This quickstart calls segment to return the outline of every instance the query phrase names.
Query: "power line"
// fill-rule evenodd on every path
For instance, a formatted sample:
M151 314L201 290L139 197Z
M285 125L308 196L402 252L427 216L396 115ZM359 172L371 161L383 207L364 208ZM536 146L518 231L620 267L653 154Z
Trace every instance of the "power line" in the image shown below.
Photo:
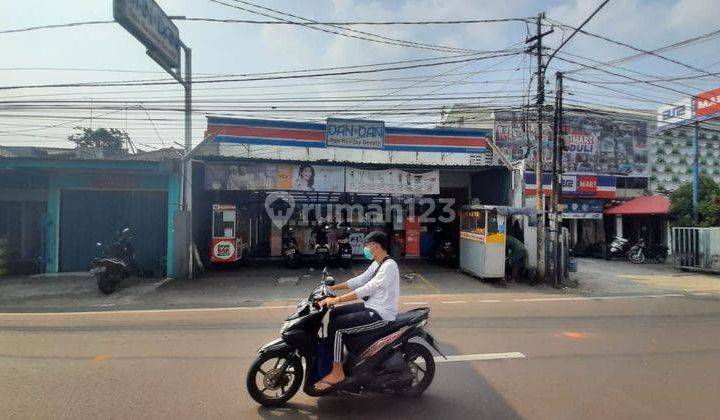
M432 67L444 65L502 57L518 54L517 52L512 52L486 56L469 58L458 60L450 60L434 63L429 63L390 67L386 68L323 73L307 74L298 74L282 76L257 77L245 78L235 78L193 81L193 84L222 83L273 80L294 79L357 74L363 74L419 68ZM132 82L126 81L124 82L94 82L29 85L0 86L0 90L43 88L93 87L113 87L132 86L175 85L175 81Z
M367 36L359 36L317 27L318 22L313 20L261 6L240 0L231 0L233 1L264 10L270 11L279 15L292 17L298 19L304 20L306 22L294 22L301 26L320 31L337 35L383 44L447 52L472 52L472 50L443 46L433 45L395 39L362 31L330 25L327 26L338 28L345 31L361 34ZM211 2L269 18L283 21L292 22L286 19L233 4L229 4L219 0L208 0ZM374 37L379 39L370 38L366 37L369 36ZM305 23L311 23L315 25L308 25Z
M609 38L605 36L596 34L559 22L548 19L549 22L569 28L576 29L582 34L596 38L621 46L628 48L640 53L650 55L659 58L663 60L707 75L711 75L710 73L703 69L698 68L668 57L656 53L652 51L644 50L629 44Z

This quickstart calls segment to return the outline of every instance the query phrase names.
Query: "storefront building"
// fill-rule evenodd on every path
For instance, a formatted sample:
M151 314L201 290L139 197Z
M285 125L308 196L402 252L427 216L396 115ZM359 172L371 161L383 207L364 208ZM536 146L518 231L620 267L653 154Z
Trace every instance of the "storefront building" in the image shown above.
M175 216L180 204L180 184L179 163L175 161L144 161L59 158L3 158L0 162L0 201L3 209L0 213L0 236L5 238L10 259L8 274L71 272L88 271L93 258L99 255L98 242L106 243L115 239L118 231L128 227L132 230L136 262L143 275L155 277L173 276L176 267L174 263Z
M508 205L512 194L510 170L492 144L487 130L398 128L385 126L382 121L328 119L326 123L318 123L230 118L208 118L207 138L195 156L202 166L193 172L193 207L196 242L204 259L217 263L247 256L258 258L274 258L280 255L283 235L293 235L303 256L312 254L323 226L328 226L327 241L332 254L345 225L350 228L349 239L355 256L362 253L362 238L369 230L383 230L392 238L391 251L398 257L422 257L427 255L439 235L457 236L459 220L456 213L462 205L475 203Z

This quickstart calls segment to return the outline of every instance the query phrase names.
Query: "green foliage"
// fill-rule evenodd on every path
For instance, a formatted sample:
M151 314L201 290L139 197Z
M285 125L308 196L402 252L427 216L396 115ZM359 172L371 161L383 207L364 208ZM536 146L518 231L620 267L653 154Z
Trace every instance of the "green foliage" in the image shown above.
M79 130L81 132L70 135L67 139L73 142L79 147L94 147L103 148L111 152L121 152L125 144L129 143L129 137L125 131L113 128L108 129L104 128L93 129L88 127L74 127L75 130Z
M699 219L697 224L694 223L692 215L692 182L686 183L681 186L674 192L670 195L671 203L671 215L674 226L699 226L703 227L716 226L720 226L720 186L709 177L705 176L701 176L698 194L698 211Z

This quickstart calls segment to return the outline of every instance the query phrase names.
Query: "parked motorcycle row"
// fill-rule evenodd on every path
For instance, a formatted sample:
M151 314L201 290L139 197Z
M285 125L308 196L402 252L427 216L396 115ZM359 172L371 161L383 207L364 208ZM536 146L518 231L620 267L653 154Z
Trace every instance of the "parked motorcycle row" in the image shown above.
M287 226L282 230L282 258L285 266L291 268L298 268L305 264L318 269L328 266L348 268L353 261L352 245L350 241L351 227L341 223L337 224L326 223L317 225L311 233L314 240L314 249L311 257L302 255L295 236L295 231L293 227ZM445 227L438 225L433 230L433 247L428 254L431 261L435 264L445 267L452 268L457 267L459 257L455 240ZM328 240L328 233L332 230L340 230L340 235L336 241L337 246L335 250L331 250Z
M605 258L607 260L614 258L624 258L635 264L642 264L646 262L663 263L667 260L668 249L665 245L659 244L647 244L645 240L641 238L637 243L633 244L627 239L619 236L614 236L612 241L606 249Z

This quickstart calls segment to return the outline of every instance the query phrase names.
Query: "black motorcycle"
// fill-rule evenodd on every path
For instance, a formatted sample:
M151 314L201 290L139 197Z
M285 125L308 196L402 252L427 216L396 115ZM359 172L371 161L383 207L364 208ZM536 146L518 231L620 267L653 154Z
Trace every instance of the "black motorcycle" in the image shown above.
M131 234L129 228L125 228L120 232L118 237L115 242L105 249L103 253L103 257L92 259L90 274L96 279L98 287L104 294L110 294L114 292L120 282L129 276L135 265L134 256L134 251L131 242ZM103 244L98 241L97 246L102 249Z
M297 306L296 312L282 324L281 337L261 347L247 374L246 385L249 393L253 399L264 406L279 406L288 401L302 386L305 393L311 396L334 395L356 396L366 392L389 393L400 396L418 396L426 390L434 377L435 363L431 352L427 347L411 338L421 338L442 355L429 332L424 329L429 317L429 308L425 307L398 314L397 319L381 329L347 339L348 354L343 363L346 379L329 392L317 392L313 386L331 370L332 352L328 339L320 337L323 319L328 311L327 307L319 308L316 303L332 295L328 289L335 281L324 270L322 283L312 291L307 299L303 299Z
M319 269L328 265L330 258L330 251L328 243L328 233L330 229L330 224L318 224L313 231L313 236L315 237L314 256L315 267Z
M350 238L351 228L348 226L338 225L342 230L341 234L337 241L338 248L335 257L337 265L344 268L348 268L352 261L352 246L350 242Z
M283 230L282 243L282 255L284 264L288 267L293 268L299 268L301 261L301 257L297 242L293 234L294 230L291 226Z
M636 244L632 246L628 252L628 255L631 262L638 264L644 263L645 261L649 261L660 264L666 261L668 253L668 249L665 245L659 244L646 244L645 240L642 237Z
M452 239L448 235L445 229L439 225L434 228L434 248L432 252L431 257L434 263L446 267L451 268L457 266L458 260L458 252Z

